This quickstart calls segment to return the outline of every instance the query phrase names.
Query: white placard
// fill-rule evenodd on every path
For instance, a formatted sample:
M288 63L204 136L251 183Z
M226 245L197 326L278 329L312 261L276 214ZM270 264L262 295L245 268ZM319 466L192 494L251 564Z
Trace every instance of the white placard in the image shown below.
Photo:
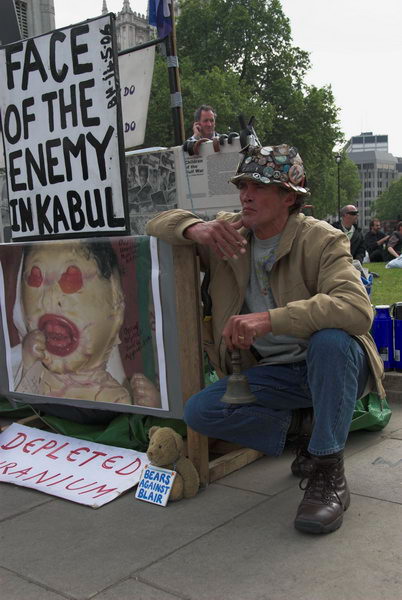
M1 131L0 133L0 169L1 169L5 168L4 153L2 137Z
M142 145L144 142L149 101L154 66L155 50L155 45L120 55L119 58L119 66L123 120L124 142L125 149L129 149Z
M124 169L122 163L123 137L116 80L117 63L112 16L104 16L9 45L0 50L0 101L13 240L28 238L64 237L72 235L127 232L122 180Z
M175 158L177 195L178 207L194 211L202 215L214 216L220 210L231 211L240 210L239 193L237 189L229 180L235 173L240 159L240 143L239 138L234 138L232 144L226 143L220 147L219 151L215 153L212 141L201 143L199 155L191 156L179 146L174 148Z
M0 435L0 481L31 488L75 502L97 508L109 502L138 483L142 469L147 460L146 454L121 448L99 444L24 426L14 423Z
M135 498L161 506L166 506L173 486L173 483L177 473L174 471L146 464L145 466L136 490Z

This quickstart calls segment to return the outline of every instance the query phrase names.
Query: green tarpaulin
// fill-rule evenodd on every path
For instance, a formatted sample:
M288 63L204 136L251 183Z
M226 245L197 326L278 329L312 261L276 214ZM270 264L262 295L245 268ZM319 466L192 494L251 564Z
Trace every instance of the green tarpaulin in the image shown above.
M61 434L104 444L127 448L143 452L148 448L148 430L154 425L173 427L181 436L186 436L186 426L183 421L175 419L167 419L150 416L122 414L111 420L109 424L83 424L52 416L41 413L40 416L49 427ZM380 430L388 424L392 413L386 401L381 399L375 394L370 394L357 402L350 430L366 429L371 431ZM0 399L0 416L16 419L36 414L28 405L21 405L14 409L6 399Z
M19 405L15 409L5 398L0 398L0 416L17 420L21 418L39 414L41 419L53 430L64 435L99 443L132 449L143 452L148 448L148 430L154 425L173 427L182 436L186 436L186 426L183 421L176 419L168 419L150 416L122 414L111 420L109 424L84 424L37 412L27 405Z

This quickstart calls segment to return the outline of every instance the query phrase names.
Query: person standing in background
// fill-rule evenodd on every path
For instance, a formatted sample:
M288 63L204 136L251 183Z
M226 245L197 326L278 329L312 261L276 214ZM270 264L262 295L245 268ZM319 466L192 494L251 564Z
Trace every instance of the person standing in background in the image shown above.
M342 230L346 235L350 242L350 249L353 259L357 260L362 264L366 250L363 235L360 228L357 226L358 214L359 214L357 208L353 205L346 205L340 211L341 220L331 224L336 228Z

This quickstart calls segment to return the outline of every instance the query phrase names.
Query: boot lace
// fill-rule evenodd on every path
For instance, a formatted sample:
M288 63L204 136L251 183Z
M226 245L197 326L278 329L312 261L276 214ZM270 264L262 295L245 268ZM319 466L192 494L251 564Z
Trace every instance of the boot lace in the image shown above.
M336 490L336 469L333 464L328 464L324 465L314 464L313 471L309 478L303 478L299 483L299 488L305 492L305 500L314 500L324 503L328 505L336 499L339 504L343 507L343 503Z

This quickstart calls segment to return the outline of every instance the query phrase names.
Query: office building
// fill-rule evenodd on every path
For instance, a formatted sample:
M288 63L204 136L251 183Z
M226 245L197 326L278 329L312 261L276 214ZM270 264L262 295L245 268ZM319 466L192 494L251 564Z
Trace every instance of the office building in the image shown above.
M358 224L364 231L368 231L369 227L369 223L372 218L373 203L389 186L394 180L402 175L401 168L401 160L389 153L388 146L388 135L375 135L371 132L364 132L357 136L352 137L347 144L346 149L348 156L357 166L359 173L361 184L361 190L359 198L356 203L359 210L359 220Z

